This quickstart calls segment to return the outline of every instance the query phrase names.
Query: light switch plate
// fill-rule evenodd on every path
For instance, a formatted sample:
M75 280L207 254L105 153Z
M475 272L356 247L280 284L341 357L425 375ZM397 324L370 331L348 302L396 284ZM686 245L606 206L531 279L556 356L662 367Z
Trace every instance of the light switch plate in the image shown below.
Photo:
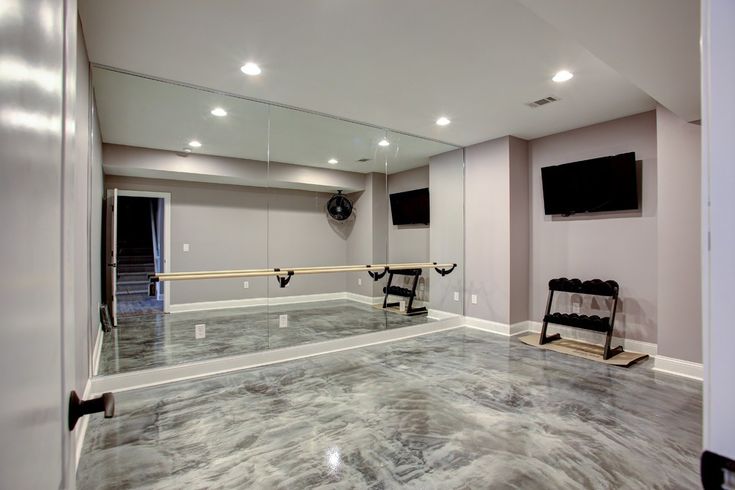
M243 283L243 287L244 289L248 289L249 287L249 281L244 281Z
M186 243L184 243L183 246L183 252L189 252L190 248L190 244Z
M204 324L196 324L195 327L195 339L202 339L206 337L206 325Z
M284 314L283 315L279 315L279 328L284 328L288 327L288 315Z
M459 297L459 292L454 292L454 301L459 301L460 295Z
M358 286L361 286L362 284L362 278L358 278Z
M471 294L471 303L473 304L477 304L478 300L477 299L477 295L473 294L472 296Z

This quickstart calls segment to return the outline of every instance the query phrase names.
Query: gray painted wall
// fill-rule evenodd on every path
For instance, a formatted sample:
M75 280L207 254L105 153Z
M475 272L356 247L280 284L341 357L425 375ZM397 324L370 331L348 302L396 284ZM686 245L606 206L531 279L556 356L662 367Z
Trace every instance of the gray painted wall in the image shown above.
M465 236L466 244L465 249L467 269L465 275L466 294L465 301L465 315L473 317L508 324L510 320L510 163L509 137L503 137L468 147L465 151L465 219L466 225ZM470 300L473 294L478 296L477 304L472 304Z
M661 105L656 110L658 161L658 233L657 237L658 277L658 353L663 356L697 362L702 362L701 301L701 229L701 195L699 183L701 176L701 127L682 120Z
M458 265L454 272L442 278L434 272L430 272L432 279L432 286L430 290L430 308L457 314L464 314L462 301L466 274L464 265L465 245L464 192L464 158L462 148L431 157L429 161L430 212L431 216L430 243L430 260L445 263L457 263ZM458 292L460 300L455 302L453 292Z
M530 141L529 152L531 164L531 320L540 321L544 311L549 278L566 277L614 279L621 284L621 303L616 321L616 335L656 343L658 314L657 301L657 173L656 112L647 112ZM642 209L640 213L610 213L605 215L558 218L544 215L540 168L547 166L620 153L635 151L637 160L642 161ZM603 310L607 305L594 305L588 301L582 305L582 312ZM559 295L558 309L571 308L568 296Z
M343 229L347 239L347 249L346 254L348 264L374 264L385 263L387 258L388 238L386 175L378 173L369 173L364 176L364 191L350 194L354 207L354 220L347 224ZM345 273L346 290L352 293L375 298L383 297L382 289L387 278L376 282L364 273Z
M101 159L101 143L99 137L99 129L90 84L89 61L81 33L81 24L78 24L79 40L76 55L77 67L76 94L75 135L73 176L74 185L72 226L74 230L74 279L75 341L77 354L75 358L75 386L78 391L82 392L91 373L92 351L99 329L99 305L101 301L101 244L103 192L103 177Z
M171 193L171 271L217 270L318 265L339 265L346 259L347 241L329 225L323 208L330 194L295 190L277 189L114 176L106 176L105 183L107 188L154 191ZM171 304L229 300L338 292L345 291L345 279L343 275L329 275L298 276L286 289L277 288L273 278L248 278L250 288L244 289L242 279L227 279L171 282ZM189 253L182 250L184 242L190 245Z
M528 141L510 136L509 141L510 219L509 223L510 245L510 257L509 261L510 273L510 293L509 320L510 324L529 320L530 242L530 176L528 156Z
M367 178L371 181L372 196L372 250L373 250L371 263L387 263L388 255L388 211L387 178L386 174L374 173L370 173ZM384 281L369 281L372 285L372 297L378 297L383 296Z
M353 203L353 217L346 223L337 225L346 239L346 264L368 264L373 263L373 236L372 225L373 205L372 178L365 174L364 191L348 194ZM369 277L360 273L345 273L346 289L349 292L369 297L373 295L373 286Z
M389 199L388 204L388 257L390 263L415 262L425 262L430 260L430 225L404 225L398 226L393 224L390 203ZM388 194L396 193L429 187L429 165L388 175ZM420 284L424 286L419 288L419 299L428 301L432 272L425 269Z

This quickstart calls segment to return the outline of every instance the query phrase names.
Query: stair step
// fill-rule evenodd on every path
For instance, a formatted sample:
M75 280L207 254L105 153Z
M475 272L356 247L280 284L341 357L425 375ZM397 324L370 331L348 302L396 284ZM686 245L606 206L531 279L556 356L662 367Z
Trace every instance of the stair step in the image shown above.
M143 263L150 263L152 264L154 260L152 255L142 255L138 256L122 255L118 255L118 263L134 264Z
M120 254L137 255L152 255L152 247L148 246L144 247L132 245L130 246L126 246L118 244L118 250Z
M153 263L149 264L118 264L118 274L139 273L153 273L155 269Z
M144 289L145 290L136 289L138 290L121 291L117 291L116 294L118 296L139 295L147 295L148 291Z
M141 286L149 284L149 281L145 280L120 280L119 278L118 282L118 286L120 287Z

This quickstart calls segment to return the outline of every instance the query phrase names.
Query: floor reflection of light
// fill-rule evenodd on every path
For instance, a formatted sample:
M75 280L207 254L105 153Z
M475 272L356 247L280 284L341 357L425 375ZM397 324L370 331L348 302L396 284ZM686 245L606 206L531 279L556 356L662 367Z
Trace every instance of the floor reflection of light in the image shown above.
M334 474L338 473L340 468L341 462L341 458L339 448L333 447L326 450L326 460L329 474Z

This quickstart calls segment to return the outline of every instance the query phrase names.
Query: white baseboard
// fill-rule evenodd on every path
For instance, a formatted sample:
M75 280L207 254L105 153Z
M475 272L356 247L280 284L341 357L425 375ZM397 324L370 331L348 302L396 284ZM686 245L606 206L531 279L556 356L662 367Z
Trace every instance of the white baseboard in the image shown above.
M300 303L304 303L345 299L347 293L341 292L329 293L266 298L254 298L231 300L174 304L170 305L170 313L213 310L259 306L273 306Z
M384 298L382 296L378 297L372 297L358 294L350 292L343 292L343 299L346 299L370 305L381 304Z
M549 324L549 332L554 333L558 332L564 338L598 344L604 344L605 336L603 333L563 326ZM638 340L622 338L613 335L612 346L622 345L624 350L646 354L653 357L657 356L657 344ZM528 331L535 332L540 332L542 327L542 322L528 321Z
M99 365L104 335L102 324L100 323L98 326L95 342L92 353L92 375L95 376L98 374Z
M97 394L110 391L117 392L169 383L247 369L255 367L364 347L450 330L462 327L462 317L456 316L444 320L331 340L247 354L126 373L95 377L92 381L92 393Z
M481 330L506 336L511 336L511 330L510 325L478 318L465 316L463 320L463 325L471 328Z
M654 370L660 372L676 375L702 381L703 379L703 364L662 356L656 356L654 363Z
M463 318L461 315L454 313L428 308L428 317L435 320L442 320L455 317L459 318Z

